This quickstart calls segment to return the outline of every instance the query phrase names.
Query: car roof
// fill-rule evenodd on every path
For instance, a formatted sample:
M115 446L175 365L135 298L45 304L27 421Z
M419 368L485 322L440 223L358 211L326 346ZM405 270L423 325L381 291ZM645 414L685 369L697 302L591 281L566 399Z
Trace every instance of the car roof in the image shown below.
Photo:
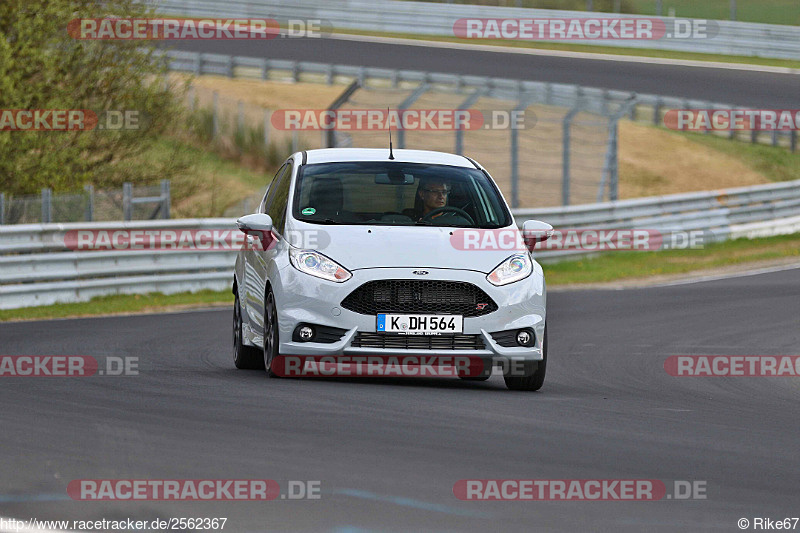
M389 152L388 148L375 149L355 148L332 148L328 149L307 150L307 164L312 164L334 162L373 161L388 161ZM400 149L394 149L393 154L396 162L435 164L469 168L475 168L472 162L463 156L441 152L420 150Z

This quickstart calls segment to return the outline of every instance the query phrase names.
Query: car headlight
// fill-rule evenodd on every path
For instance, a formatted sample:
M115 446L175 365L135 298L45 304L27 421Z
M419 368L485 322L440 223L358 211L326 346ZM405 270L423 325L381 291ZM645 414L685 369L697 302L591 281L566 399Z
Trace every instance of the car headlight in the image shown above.
M494 285L501 286L516 282L529 276L533 269L532 262L528 254L522 253L513 255L499 265L487 276L487 280Z
M300 271L310 275L338 283L343 282L351 278L352 274L346 269L331 259L317 252L310 250L303 250L290 247L289 251L290 261L293 266Z

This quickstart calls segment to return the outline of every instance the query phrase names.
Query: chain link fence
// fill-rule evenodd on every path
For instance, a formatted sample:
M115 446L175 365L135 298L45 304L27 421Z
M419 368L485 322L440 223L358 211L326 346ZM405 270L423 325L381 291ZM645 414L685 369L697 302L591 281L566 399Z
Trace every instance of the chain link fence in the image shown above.
M50 189L43 189L40 195L8 195L0 192L0 224L66 223L70 222L168 219L170 215L170 188L168 180L163 180L160 185L142 186L135 186L126 182L121 190L109 190L95 191L92 186L86 186L82 192L54 194Z

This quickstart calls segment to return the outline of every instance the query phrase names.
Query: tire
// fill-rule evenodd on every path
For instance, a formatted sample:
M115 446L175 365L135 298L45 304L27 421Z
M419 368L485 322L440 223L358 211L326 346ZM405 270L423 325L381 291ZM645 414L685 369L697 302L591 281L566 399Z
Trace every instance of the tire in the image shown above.
M237 369L259 369L263 368L263 356L261 350L256 347L250 346L243 343L242 318L241 306L238 294L236 293L233 312L233 353L234 363Z
M264 327L264 344L262 364L270 378L276 378L280 377L272 371L272 364L279 355L279 341L278 318L277 309L273 293L270 288L265 298Z
M536 391L540 389L544 382L546 370L548 343L547 326L545 325L543 344L543 360L536 362L530 363L530 369L526 368L526 375L522 376L514 376L504 375L505 382L508 389L518 391Z

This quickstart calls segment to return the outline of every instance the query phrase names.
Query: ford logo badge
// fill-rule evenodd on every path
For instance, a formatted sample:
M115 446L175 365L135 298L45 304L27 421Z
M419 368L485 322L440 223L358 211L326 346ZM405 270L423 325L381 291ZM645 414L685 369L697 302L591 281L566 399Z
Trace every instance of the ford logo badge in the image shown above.
M412 274L417 275L425 275L429 274L429 272L425 270L416 270L412 272Z

